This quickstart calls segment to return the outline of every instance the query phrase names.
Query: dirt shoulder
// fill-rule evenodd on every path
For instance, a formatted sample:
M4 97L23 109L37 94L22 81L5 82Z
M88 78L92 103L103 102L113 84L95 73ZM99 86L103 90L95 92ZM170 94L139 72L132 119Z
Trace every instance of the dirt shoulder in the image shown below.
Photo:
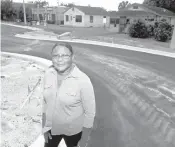
M1 105L2 119L2 129L1 131L2 135L2 139L1 146L4 147L26 147L36 140L36 138L40 135L41 131L41 121L42 99L42 89L44 69L33 62L18 59L10 57L1 56L1 72L2 94L2 101ZM41 77L41 81L38 85L33 94L30 98L25 104L25 102L29 95L32 90Z

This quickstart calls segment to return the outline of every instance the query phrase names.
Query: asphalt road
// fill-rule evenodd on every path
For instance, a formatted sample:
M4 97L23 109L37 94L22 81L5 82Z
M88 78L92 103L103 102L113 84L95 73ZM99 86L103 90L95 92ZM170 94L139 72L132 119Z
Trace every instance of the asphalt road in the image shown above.
M166 147L172 147L166 144L163 140L159 140L155 139L155 133L154 135L151 126L146 126L141 123L141 117L135 116L132 112L132 108L129 103L125 100L123 95L116 89L116 85L112 84L109 78L113 76L114 81L118 74L120 74L124 80L134 74L138 76L142 80L146 78L141 76L145 74L149 78L145 80L151 80L148 75L154 74L153 79L155 76L160 76L174 82L175 80L175 70L173 66L175 62L175 59L167 58L149 54L129 51L118 49L91 45L79 44L71 43L75 51L75 58L76 62L81 69L90 76L92 82L94 86L96 98L97 110L97 115L95 119L94 129L93 130L89 147ZM9 27L3 27L1 37L1 51L11 52L30 55L51 59L50 52L52 47L54 43L45 41L29 40L17 38L14 37L14 34L20 31L21 33L26 30ZM118 64L116 70L111 66L114 64ZM108 65L108 60L112 64ZM133 73L138 70L140 72ZM125 73L125 76L121 75Z

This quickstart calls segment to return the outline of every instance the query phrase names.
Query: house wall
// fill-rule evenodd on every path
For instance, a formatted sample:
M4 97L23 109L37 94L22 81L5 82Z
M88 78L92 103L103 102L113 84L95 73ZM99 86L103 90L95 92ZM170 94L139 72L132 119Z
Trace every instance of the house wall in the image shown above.
M45 18L46 12L47 14L47 20L52 20L50 21L54 20L56 24L58 24L62 21L64 21L64 14L61 12L65 11L63 9L65 8L61 8L61 11L60 8L54 8L50 7L52 8L39 8L39 14L42 15L43 21ZM33 20L37 20L37 10L38 12L37 8L33 8L32 11L33 16ZM54 14L54 18L53 16Z
M85 22L85 14L81 11L76 8L72 9L74 8L69 9L67 12L64 13L64 25L73 26L84 27L85 25L84 26ZM76 22L76 15L82 15L82 22ZM66 21L66 15L70 16L69 17L69 21ZM71 19L72 16L72 21Z
M134 22L134 21L139 19L143 21L147 24L153 25L156 23L154 22L159 22L163 19L165 19L168 23L173 24L173 19L169 18L171 17L167 17L152 15L146 16L142 15L144 16L127 16L127 19L129 19L131 24L132 23Z
M171 25L174 25L175 27L175 17L173 18L171 18Z
M103 20L103 16L93 15L93 21L91 24L90 19L90 15L85 15L85 27L104 27ZM110 23L110 17L108 16L106 16L106 27L109 27Z
M43 20L44 19L45 9L43 8L39 8L39 10L36 9L38 8L33 8L32 11L32 18L33 20L37 20L38 19L37 16L38 12L41 16L42 15Z
M175 27L174 28L173 33L170 45L170 49L171 48L175 50ZM174 24L171 24L175 26L175 22L175 20L173 18Z

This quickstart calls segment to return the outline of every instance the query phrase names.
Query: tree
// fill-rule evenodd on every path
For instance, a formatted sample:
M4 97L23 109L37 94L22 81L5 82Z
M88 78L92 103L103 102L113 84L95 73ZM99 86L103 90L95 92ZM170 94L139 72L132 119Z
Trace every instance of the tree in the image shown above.
M68 2L67 7L72 7L76 5L73 3L69 3Z
M13 1L12 3L12 0L2 0L1 3L1 18L2 20L7 19L5 20L9 19L13 19L16 15L15 11L12 5Z
M147 5L154 6L164 8L169 10L173 12L175 12L175 0L144 0L143 4L149 4Z
M62 2L60 5L62 6L71 7L75 6L75 4L73 3L68 3L66 4Z
M24 15L23 6L21 5L18 12L19 14L19 18L23 23L24 21ZM26 19L28 23L32 18L31 17L31 13L32 13L30 8L28 7L26 7Z
M45 6L49 4L48 2L44 0L45 1L39 0L35 1L34 0L34 4L36 5L36 8L38 4L40 6L38 7L42 7Z
M132 5L127 1L121 1L123 2L119 3L118 10L121 10L127 7L127 6Z

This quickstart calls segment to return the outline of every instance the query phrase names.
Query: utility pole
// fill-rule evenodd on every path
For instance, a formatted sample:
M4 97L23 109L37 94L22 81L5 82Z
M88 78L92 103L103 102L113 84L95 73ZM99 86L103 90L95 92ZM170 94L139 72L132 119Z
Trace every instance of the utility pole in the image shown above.
M23 1L23 6L24 18L24 24L26 25L27 24L26 17L25 4L24 0Z
M48 28L47 21L48 17L47 12L48 3L44 6L43 6L45 9L45 13L44 17L45 15L44 26L47 26Z
M37 16L38 22L37 20L37 25L41 25L40 24L39 11L39 6L40 4L38 0L37 7Z
M59 0L57 0L58 8L58 23L60 26L60 18L59 5Z

